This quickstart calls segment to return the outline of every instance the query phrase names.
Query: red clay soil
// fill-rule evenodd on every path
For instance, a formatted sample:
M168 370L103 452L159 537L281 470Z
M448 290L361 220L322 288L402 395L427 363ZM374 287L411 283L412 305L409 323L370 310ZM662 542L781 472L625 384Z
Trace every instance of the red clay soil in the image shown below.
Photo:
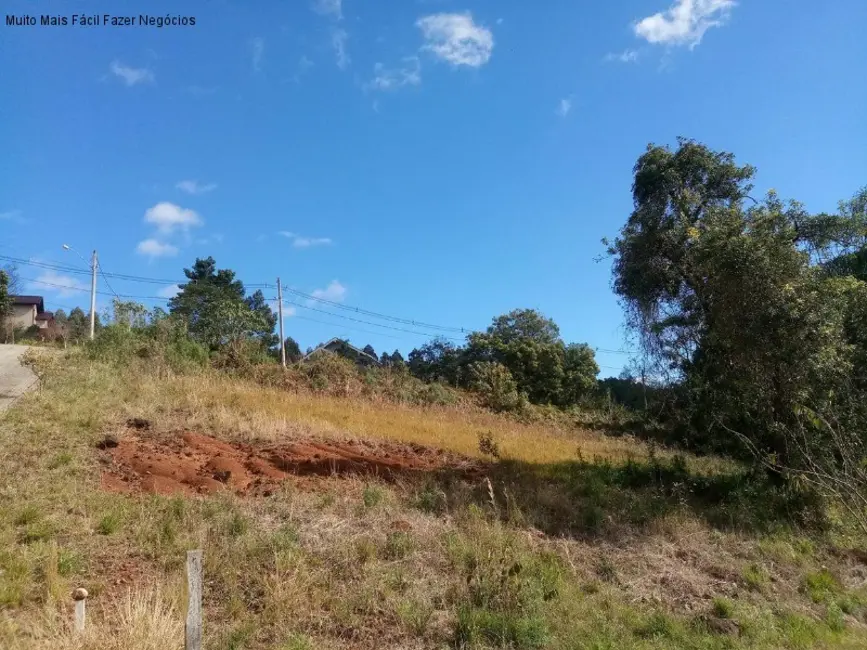
M281 481L291 477L345 475L373 475L389 480L401 475L448 471L471 475L481 473L481 463L472 459L425 447L382 442L350 441L343 442L310 440L274 445L255 445L223 442L209 436L188 432L174 437L156 439L130 435L105 448L103 452L103 460L107 467L102 476L103 489L121 492L144 492L162 494L209 494L228 489L240 494L269 495Z

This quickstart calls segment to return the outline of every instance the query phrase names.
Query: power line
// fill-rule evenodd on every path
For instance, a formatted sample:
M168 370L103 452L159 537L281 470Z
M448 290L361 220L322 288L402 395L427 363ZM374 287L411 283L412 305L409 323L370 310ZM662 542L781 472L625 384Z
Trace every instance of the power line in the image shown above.
M404 332L421 336L431 336L430 332L422 332L373 322L355 318L348 316L331 312L288 300L284 300L284 304L288 304L310 310L326 314L328 315L378 327ZM463 339L453 337L443 336L445 338L456 341L462 341Z
M302 292L296 289L289 288L285 288L285 291L306 299L329 305L336 308L390 321L417 327L422 327L428 329L454 332L457 333L467 333L467 329L460 327L454 327L438 325L384 314L337 302L313 295Z
M64 285L36 279L22 277L21 280L65 290L85 292L90 292L90 289L77 286ZM98 295L112 296L130 299L146 300L167 301L167 298L156 296L143 296L123 294L119 294L101 291L96 291Z

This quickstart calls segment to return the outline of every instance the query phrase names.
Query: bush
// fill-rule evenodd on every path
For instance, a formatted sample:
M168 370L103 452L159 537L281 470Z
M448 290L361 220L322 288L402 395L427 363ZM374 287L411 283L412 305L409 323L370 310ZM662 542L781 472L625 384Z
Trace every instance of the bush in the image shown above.
M522 394L518 392L517 385L510 371L501 364L493 362L474 362L470 367L471 386L477 393L485 406L495 411L516 412L523 412L527 407L527 398Z

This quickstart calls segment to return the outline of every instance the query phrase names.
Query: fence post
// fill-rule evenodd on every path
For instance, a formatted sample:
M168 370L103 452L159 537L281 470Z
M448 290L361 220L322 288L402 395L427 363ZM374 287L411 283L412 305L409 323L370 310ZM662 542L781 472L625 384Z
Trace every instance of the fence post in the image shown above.
M192 550L187 552L188 605L185 629L186 634L185 641L185 650L202 650L202 599L203 577L203 550Z
M75 602L74 615L74 628L76 633L80 633L84 631L85 627L86 607L86 600L88 596L87 590L83 588L77 588L72 592L72 597Z

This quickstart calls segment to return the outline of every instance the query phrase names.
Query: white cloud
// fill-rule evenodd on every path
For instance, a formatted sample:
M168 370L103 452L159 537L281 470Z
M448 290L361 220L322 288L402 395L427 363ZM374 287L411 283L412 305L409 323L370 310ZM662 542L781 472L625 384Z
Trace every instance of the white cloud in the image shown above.
M160 202L145 212L145 222L156 225L159 232L166 234L171 233L178 229L185 231L189 230L190 227L202 225L203 221L199 215L193 210L183 208L170 202Z
M115 59L110 65L110 71L116 76L122 79L127 86L132 86L141 83L152 83L155 79L153 72L146 68L135 68L124 65Z
M278 234L291 240L294 248L307 248L315 246L329 245L334 242L329 238L316 238L306 237L287 231L279 231Z
M197 180L184 180L176 183L176 188L189 194L195 195L198 194L203 194L212 191L218 187L216 183L199 184Z
M160 257L168 257L177 255L178 251L177 247L170 244L164 243L152 238L140 241L136 248L137 253L153 258Z
M179 285L175 284L164 287L157 291L157 296L165 298L171 298L175 296L179 293L180 289Z
M27 284L29 287L47 292L55 292L60 297L66 297L79 294L83 291L89 291L90 288L88 284L76 278L60 274L54 271L49 270L42 273L33 281Z
M13 210L4 212L0 212L0 220L15 220L19 219L21 215L21 211L16 209L17 210Z
M400 68L388 69L381 63L376 63L374 67L374 77L369 83L365 84L365 89L383 90L384 91L396 89L408 85L420 85L421 81L421 67L418 57L412 56L403 58L403 64Z
M336 62L339 69L343 70L350 64L351 60L347 51L346 46L349 36L347 31L343 29L336 29L332 31L331 44L335 52Z
M252 59L252 63L254 71L259 72L261 69L261 65L264 54L265 42L264 38L260 37L256 37L251 40Z
M486 28L475 24L471 14L467 12L462 14L454 13L443 13L427 16L418 20L416 24L422 31L426 42L422 49L432 52L436 56L456 66L463 65L478 67L487 63L491 56L494 44L492 32Z
M313 11L322 15L329 15L334 17L337 19L342 19L342 0L314 0L313 5Z
M605 56L605 61L609 62L616 61L624 63L628 63L637 62L639 55L639 50L627 49L619 53L610 53Z
M566 117L570 112L572 107L572 103L571 99L565 98L560 100L556 113L562 117Z
M336 280L334 280L324 289L317 289L313 291L311 295L316 298L333 302L343 302L348 291L346 287ZM307 301L311 303L316 301Z
M731 10L737 3L733 0L675 0L674 4L665 11L643 18L634 25L635 34L653 44L661 44L673 46L687 46L691 49L698 45L706 31L712 27L723 25L728 18Z

